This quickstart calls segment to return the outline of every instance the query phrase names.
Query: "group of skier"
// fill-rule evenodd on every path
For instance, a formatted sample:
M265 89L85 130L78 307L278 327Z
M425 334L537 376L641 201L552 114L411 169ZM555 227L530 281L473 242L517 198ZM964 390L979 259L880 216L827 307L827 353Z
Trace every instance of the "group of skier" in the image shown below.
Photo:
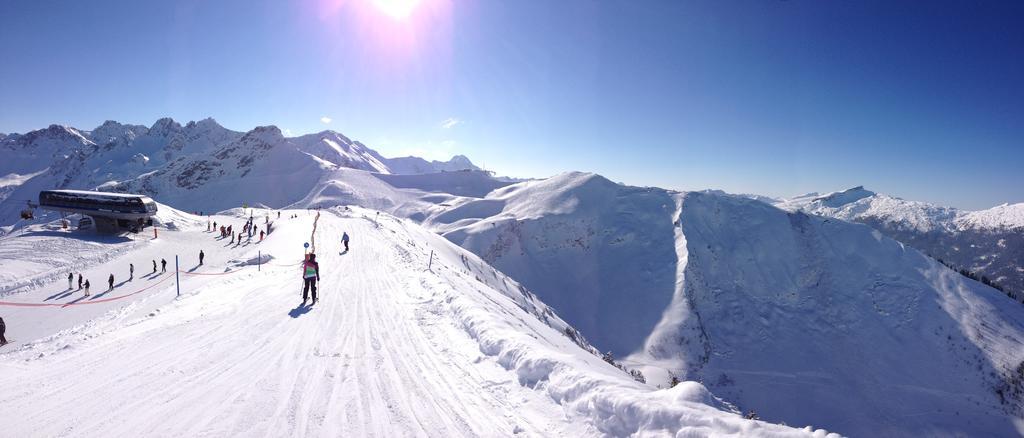
M303 283L303 306L309 300L311 291L313 305L318 302L317 285L320 279L319 265L315 253L308 253L301 264ZM77 284L78 290L85 290L85 296L90 296L90 281L81 273L77 274ZM243 227L243 231L237 234L240 242L243 233L247 233L250 239L256 232L256 228L253 223L252 216ZM4 336L6 327L4 321L0 317L0 346L8 342ZM346 232L342 232L341 242L344 247L344 253L348 253L350 237ZM74 289L76 276L74 272L69 272L67 277L69 290ZM232 233L232 227L220 225L219 229L223 238ZM108 277L108 291L114 289L115 276L112 272ZM129 262L129 277L127 281L132 281L134 277L134 264ZM166 259L160 259L160 274L165 273L167 263ZM204 250L199 250L199 266L204 264L205 255ZM153 271L151 275L157 274L157 260L152 260ZM212 226L208 223L207 230L218 230L217 224L213 221ZM268 215L266 219L267 233L269 234L271 224ZM259 231L260 241L265 235L263 231Z
M266 235L269 235L272 229L272 224L269 220L269 215L265 224L267 229L261 231L258 226L254 224L252 217L242 226L241 232L234 233L232 225L225 226L221 225L219 228L221 238L230 237L230 243L236 243L241 244L244 235L247 237L247 242L251 241L252 237L257 236L261 243ZM213 229L217 230L217 223L213 221ZM209 225L207 230L210 230Z
M82 273L78 273L77 280L77 290L84 290L84 296L90 296L90 290L91 284L89 280L85 278ZM74 289L75 273L69 272L67 277L69 290ZM113 290L114 288L115 277L112 272L108 277L108 291ZM134 278L134 264L129 262L129 277L127 281L131 282ZM161 273L166 273L166 259L161 259L160 264ZM153 269L152 274L157 274L157 260L152 260ZM200 265L204 257L202 250L200 252Z

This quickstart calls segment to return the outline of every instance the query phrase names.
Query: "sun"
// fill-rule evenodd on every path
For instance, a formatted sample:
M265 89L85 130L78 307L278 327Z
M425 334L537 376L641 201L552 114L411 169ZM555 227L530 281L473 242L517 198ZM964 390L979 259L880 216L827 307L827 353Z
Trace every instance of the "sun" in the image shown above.
M409 16L421 0L372 0L372 2L379 11L397 20L403 20Z

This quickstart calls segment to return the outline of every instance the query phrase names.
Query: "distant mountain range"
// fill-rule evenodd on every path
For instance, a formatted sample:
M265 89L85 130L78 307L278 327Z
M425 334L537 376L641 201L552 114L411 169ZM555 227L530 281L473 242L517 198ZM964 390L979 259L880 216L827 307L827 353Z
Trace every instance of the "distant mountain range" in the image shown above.
M1024 203L1006 204L982 211L967 211L921 202L911 201L873 192L862 187L855 187L847 190L821 195L814 193L777 201L775 205L788 211L799 211L866 224L899 241L914 247L958 270L963 270L980 280L990 283L1020 301L1024 301Z
M221 209L244 203L260 202L278 204L298 201L282 194L306 193L327 169L345 167L385 174L408 174L479 169L465 156L456 156L447 162L425 160L417 157L386 158L363 144L331 131L288 138L275 126L257 127L245 133L226 129L210 118L182 125L169 118L162 118L149 127L108 121L90 131L57 125L23 134L0 135L0 154L7 159L0 162L0 226L9 226L16 221L27 200L35 200L39 190L61 188L96 189L116 191L138 191L155 197L208 195L194 207L209 209ZM211 184L221 191L195 190ZM301 187L281 187L282 183Z

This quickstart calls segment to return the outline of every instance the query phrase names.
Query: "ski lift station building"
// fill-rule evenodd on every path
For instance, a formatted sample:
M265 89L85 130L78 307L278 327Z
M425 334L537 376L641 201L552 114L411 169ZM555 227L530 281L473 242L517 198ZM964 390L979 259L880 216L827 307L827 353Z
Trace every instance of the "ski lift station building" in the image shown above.
M157 205L152 199L144 195L77 190L46 190L39 193L39 207L48 210L61 212L63 214L78 214L92 218L97 230L102 232L139 231L147 226L152 226L153 218L157 211Z

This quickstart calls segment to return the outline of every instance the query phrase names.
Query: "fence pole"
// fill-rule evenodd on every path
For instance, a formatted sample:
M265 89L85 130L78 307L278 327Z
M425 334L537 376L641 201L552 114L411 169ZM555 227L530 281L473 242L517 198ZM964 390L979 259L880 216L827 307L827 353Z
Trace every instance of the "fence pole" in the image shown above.
M175 268L176 280L177 296L180 297L180 277L179 270L180 272L178 261L178 255L175 255Z

